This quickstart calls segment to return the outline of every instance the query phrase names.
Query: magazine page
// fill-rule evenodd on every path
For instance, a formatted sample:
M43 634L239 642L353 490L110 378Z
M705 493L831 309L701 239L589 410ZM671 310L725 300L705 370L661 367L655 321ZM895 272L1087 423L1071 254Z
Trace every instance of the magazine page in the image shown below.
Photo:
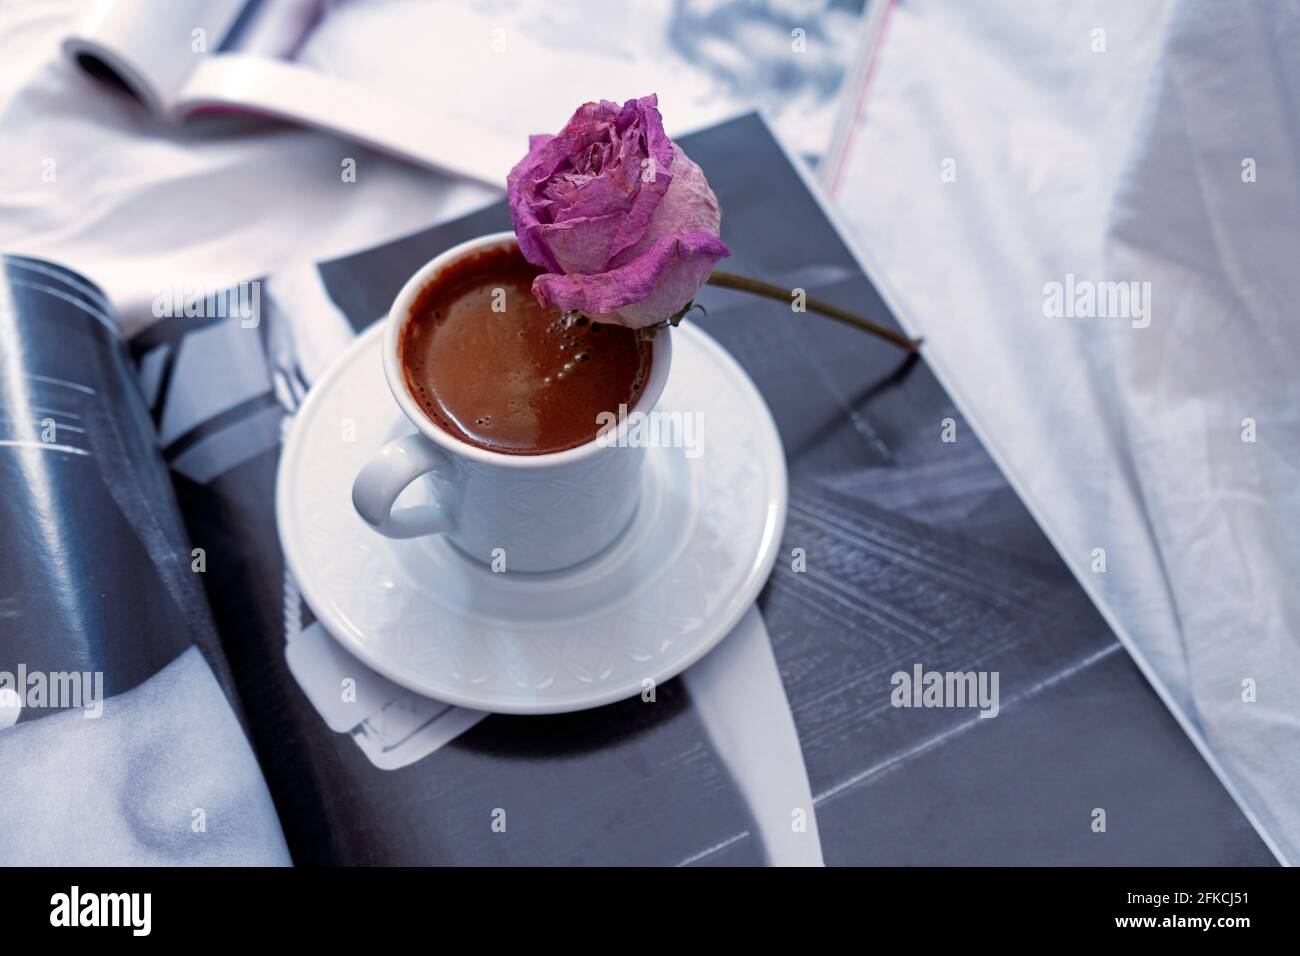
M171 116L182 90L198 63L209 50L216 50L249 5L249 0L170 0L166 3L136 2L129 0L95 0L79 29L63 40L63 53L88 73L139 98L153 113Z
M851 327L733 292L706 287L699 296L709 315L689 318L742 364L771 408L789 470L790 507L774 570L757 604L797 731L826 863L987 863L1268 861L1268 852L1129 660L926 366ZM755 800L746 773L714 738L713 698L693 669L657 688L653 707L640 697L555 717L484 714L416 694L360 662L319 621L287 568L276 531L276 479L283 437L309 394L360 334L384 315L405 281L430 258L459 243L510 227L504 204L365 252L271 277L233 298L259 307L208 321L160 321L133 341L190 536L221 557L203 580L293 857L298 863L588 863L725 864L764 862L773 848L762 836L773 813L789 833L792 805ZM734 271L828 298L897 328L803 177L758 117L751 116L681 139L717 187ZM935 672L999 675L982 708L901 707L892 702L892 678ZM1100 842L1087 826L1073 826L1079 793L1123 819L1143 819L1146 837ZM982 784L961 790L908 783L955 773ZM349 421L340 415L336 441L348 442ZM1054 736L1040 733L1044 713L1051 713ZM1026 840L1025 820L1041 822Z
M0 258L0 552L0 760L6 784L0 788L0 862L39 865L282 864L289 860L274 808L246 735L247 729L200 581L218 569L188 540L125 347L99 290L68 269L40 260L8 256Z
M316 29L334 10L319 0L222 0L218 2L139 0L99 0L80 29L63 41L64 54L89 74L138 97L150 110L178 121L202 114L254 115L320 129L459 177L495 185L502 181L514 157L514 146L508 139L474 123L413 108L410 97L385 92L368 83L335 76L296 60Z

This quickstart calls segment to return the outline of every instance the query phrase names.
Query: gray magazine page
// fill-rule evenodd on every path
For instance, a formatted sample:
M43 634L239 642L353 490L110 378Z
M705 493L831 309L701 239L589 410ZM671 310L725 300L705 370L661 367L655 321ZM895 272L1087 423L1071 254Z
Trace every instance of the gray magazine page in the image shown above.
M289 860L270 797L252 751L201 582L207 557L189 542L123 340L98 289L62 266L23 257L0 256L0 555L0 842L0 862L10 865L284 864Z

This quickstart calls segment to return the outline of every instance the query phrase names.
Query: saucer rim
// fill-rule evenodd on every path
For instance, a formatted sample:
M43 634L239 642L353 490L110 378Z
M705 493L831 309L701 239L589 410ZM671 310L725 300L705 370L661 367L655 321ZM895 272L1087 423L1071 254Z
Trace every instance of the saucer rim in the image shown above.
M770 479L763 535L757 547L757 556L717 620L713 634L695 641L688 653L649 673L638 676L635 684L622 683L583 694L521 700L500 700L489 694L479 696L463 693L439 683L435 686L389 662L386 655L379 655L338 616L330 600L321 600L320 586L302 574L285 526L289 523L288 485L295 472L303 443L299 435L334 382L367 348L382 348L385 323L381 318L365 329L323 371L298 409L282 445L275 483L276 530L285 561L301 595L331 638L373 671L416 694L448 704L485 712L521 715L560 714L592 709L639 695L647 677L657 686L681 674L715 648L732 631L766 585L776 561L788 514L788 469L780 436L768 405L748 373L720 343L697 325L683 325L671 333L694 339L720 363L752 398L751 412L759 412L751 423L754 431L766 433L774 467L764 469ZM395 415L405 417L402 409L385 389Z

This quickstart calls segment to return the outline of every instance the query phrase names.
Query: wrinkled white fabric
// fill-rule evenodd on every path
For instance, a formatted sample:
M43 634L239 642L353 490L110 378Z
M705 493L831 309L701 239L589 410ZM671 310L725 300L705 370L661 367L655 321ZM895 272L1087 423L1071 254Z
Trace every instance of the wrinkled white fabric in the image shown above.
M1075 4L1066 0L987 4L910 0L892 9L868 87L845 118L855 126L845 155L829 157L824 172L868 270L905 326L926 338L925 353L1058 548L1249 815L1283 859L1300 860L1300 460L1300 109L1300 14L1294 4L1185 2ZM1051 317L1045 313L1049 283L1066 283L1150 282L1149 326L1139 317Z
M17 0L0 5L0 133L5 162L0 163L0 250L48 258L82 272L104 288L128 333L153 321L152 304L158 290L180 277L186 285L213 287L276 271L291 264L339 256L471 211L500 195L487 187L450 179L321 133L224 117L195 120L182 129L149 114L138 102L103 89L59 54L59 41L77 25L89 6L85 0ZM356 159L356 181L343 181L343 159Z

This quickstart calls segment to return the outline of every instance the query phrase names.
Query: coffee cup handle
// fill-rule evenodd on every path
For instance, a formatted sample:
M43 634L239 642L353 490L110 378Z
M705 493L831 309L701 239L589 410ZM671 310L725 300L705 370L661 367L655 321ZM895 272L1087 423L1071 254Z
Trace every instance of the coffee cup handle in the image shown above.
M427 505L409 506L393 511L397 498L415 480L428 473L446 483L456 483L456 466L450 456L422 435L413 433L388 443L364 465L354 481L352 492L353 505L359 515L379 533L392 538L408 538L449 532L455 527L455 520L447 497L440 492L438 501Z

